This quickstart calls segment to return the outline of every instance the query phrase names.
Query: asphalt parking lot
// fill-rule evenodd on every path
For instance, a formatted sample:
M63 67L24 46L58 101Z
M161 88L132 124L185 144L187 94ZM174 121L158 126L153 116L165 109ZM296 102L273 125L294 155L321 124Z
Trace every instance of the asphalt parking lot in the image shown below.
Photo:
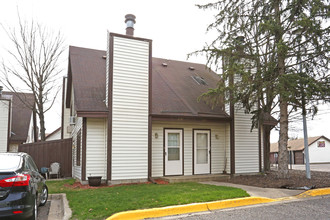
M46 206L42 206L38 208L38 220L47 220L48 218L48 216L50 208L51 201L49 199L46 204L44 205Z

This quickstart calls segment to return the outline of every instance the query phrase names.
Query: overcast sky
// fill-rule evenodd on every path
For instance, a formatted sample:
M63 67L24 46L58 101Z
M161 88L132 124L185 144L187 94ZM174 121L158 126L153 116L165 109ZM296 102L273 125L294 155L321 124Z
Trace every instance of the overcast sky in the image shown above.
M44 25L49 27L56 31L60 30L64 36L67 47L70 45L95 49L106 50L106 43L107 31L116 33L125 34L125 29L124 16L129 13L135 14L136 18L135 30L134 35L138 37L148 38L153 40L153 56L163 58L185 61L187 58L187 54L202 48L206 43L214 39L215 33L206 34L207 25L213 21L216 11L206 11L196 8L196 4L208 3L208 1L196 0L168 0L164 1L154 0L97 0L93 1L77 0L58 0L54 1L42 0L0 0L0 20L1 24L7 27L17 26L17 11L19 11L22 17L27 20L33 19ZM313 120L308 122L309 130L309 136L325 135L330 138L330 105L322 106L321 115ZM60 126L61 108L61 98L60 96L52 111L46 115L46 133L50 133ZM3 55L3 48L7 48L6 36L2 28L0 31L0 51ZM290 136L302 137L302 122L294 125L294 131L290 133ZM63 76L67 74L67 62L68 52L66 51L63 57ZM200 56L189 58L189 62L205 63L205 58ZM277 131L273 131L271 142L277 142Z

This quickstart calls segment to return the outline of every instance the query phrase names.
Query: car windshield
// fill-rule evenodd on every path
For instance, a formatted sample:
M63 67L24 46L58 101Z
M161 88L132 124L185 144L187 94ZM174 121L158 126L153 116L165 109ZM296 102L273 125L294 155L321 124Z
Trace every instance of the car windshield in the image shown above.
M17 155L0 155L0 171L11 171L15 170L19 167L20 163L21 157Z

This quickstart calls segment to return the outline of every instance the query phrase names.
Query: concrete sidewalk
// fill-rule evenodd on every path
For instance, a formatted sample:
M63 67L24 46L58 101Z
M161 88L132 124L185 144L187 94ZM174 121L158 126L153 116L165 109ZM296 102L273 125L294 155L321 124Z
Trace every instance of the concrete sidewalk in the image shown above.
M241 185L221 182L208 181L210 182L202 182L203 184L207 184L240 188L246 191L252 196L249 197L210 202L198 203L183 205L165 207L139 210L128 211L117 213L107 218L107 220L122 219L128 219L132 220L135 219L156 218L168 216L173 216L183 214L198 212L209 211L221 209L266 203L277 202L285 200L292 200L304 198L313 196L330 195L330 188L318 189L310 190L306 191L302 190L277 189L273 188L264 188Z
M262 197L275 199L284 197L288 197L295 196L299 194L304 192L306 190L292 190L288 189L270 188L264 188L251 186L235 184L225 182L221 182L209 181L207 182L200 182L203 184L207 184L221 186L226 186L231 187L240 188L246 191L250 196L257 197Z
M48 220L60 220L58 219L66 220L70 219L72 215L72 212L68 204L67 197L66 199L66 194L62 193L60 194L51 194L49 195L50 207L48 216Z

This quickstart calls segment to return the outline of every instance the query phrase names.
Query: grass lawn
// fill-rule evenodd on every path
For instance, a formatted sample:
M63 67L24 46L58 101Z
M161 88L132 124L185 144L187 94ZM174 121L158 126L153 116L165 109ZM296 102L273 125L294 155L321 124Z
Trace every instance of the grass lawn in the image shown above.
M69 204L73 214L73 219L103 219L108 217L115 213L128 210L132 210L167 206L219 200L242 197L246 197L249 195L243 190L230 187L207 185L196 183L178 183L165 185L157 184L148 184L128 185L91 189L75 189L65 186L65 184L74 184L73 178L68 180L58 181L47 181L49 193L66 193Z

